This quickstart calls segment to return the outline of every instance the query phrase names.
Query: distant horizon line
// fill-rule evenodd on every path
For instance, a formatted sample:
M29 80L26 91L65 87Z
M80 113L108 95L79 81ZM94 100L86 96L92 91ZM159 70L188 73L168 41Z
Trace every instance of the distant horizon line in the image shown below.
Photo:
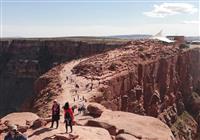
M115 35L109 35L101 36L103 35L99 36L97 36L93 35L95 36L89 35L77 35L61 36L31 36L27 37L21 36L10 36L0 37L1 38L66 38L81 37L96 37L103 38L116 37L135 36L154 36L151 34L117 34ZM181 35L170 34L166 35L163 35L167 37L168 36L178 36L193 37L200 37L200 35Z

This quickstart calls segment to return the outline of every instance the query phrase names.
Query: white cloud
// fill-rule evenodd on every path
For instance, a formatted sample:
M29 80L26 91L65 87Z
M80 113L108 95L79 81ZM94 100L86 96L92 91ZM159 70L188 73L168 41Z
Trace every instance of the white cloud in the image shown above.
M200 20L192 20L190 21L183 21L184 24L200 24Z
M144 12L143 14L149 17L157 17L162 18L170 15L174 15L182 13L187 13L192 14L198 11L198 9L194 7L194 5L186 3L164 3L160 5L154 5L154 9L153 10L148 12Z

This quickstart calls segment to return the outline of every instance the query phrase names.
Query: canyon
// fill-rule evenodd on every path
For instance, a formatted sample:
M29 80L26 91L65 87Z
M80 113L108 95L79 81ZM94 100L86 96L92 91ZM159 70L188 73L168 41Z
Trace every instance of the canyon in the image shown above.
M35 94L34 89L34 82L43 74L55 66L60 64L60 63L92 55L114 48L119 47L126 43L126 41L104 39L88 38L69 38L67 39L63 38L55 39L5 39L0 41L0 93L0 117L10 112L20 111L21 106L31 98L34 98Z
M125 40L115 41L88 41L84 42L75 40L71 41L55 40L42 40L38 41L28 40L18 40L14 41L5 41L1 42L1 82L1 103L10 112L4 112L4 114L18 110L18 109L13 110L12 107L17 107L22 111L31 111L43 118L48 118L51 113L51 106L54 99L57 99L62 106L67 100L71 105L78 104L76 97L81 98L85 100L85 104L89 107L92 102L96 102L95 108L105 108L97 114L97 109L93 112L88 108L89 113L93 118L89 117L85 123L77 119L80 126L76 131L80 132L82 127L97 127L109 131L105 133L102 129L101 133L107 136L111 135L113 139L119 140L123 139L147 139L170 140L174 139L181 140L198 140L200 137L200 50L199 46L190 48L181 48L175 44L168 44L154 40L143 40L129 41ZM159 134L152 131L154 128ZM145 119L147 124L143 123Z

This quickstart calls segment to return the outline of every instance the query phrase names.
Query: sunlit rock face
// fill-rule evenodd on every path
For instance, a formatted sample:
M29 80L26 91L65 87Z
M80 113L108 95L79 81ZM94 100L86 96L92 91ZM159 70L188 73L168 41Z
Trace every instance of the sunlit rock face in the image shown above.
M81 119L76 121L77 125L73 126L73 132L69 134L65 133L65 124L60 122L58 129L53 129L48 127L52 124L49 123L47 118L39 118L36 114L28 112L12 113L2 118L0 125L0 140L4 137L8 131L9 124L16 124L19 131L25 135L31 140L42 140L46 139L51 140L70 140L74 139L79 140L87 140L91 139L95 140L99 140L103 139L108 140L119 140L123 139L128 140L148 140L152 139L163 140L173 140L173 135L171 131L168 126L159 120L155 118L151 117L138 115L136 114L118 111L114 111L103 109L101 116L94 118L86 116L75 116ZM102 109L101 105L96 103L92 103L91 106L95 106L95 108ZM83 125L79 125L79 121L83 119L86 119L87 123ZM90 114L95 111L90 109Z
M99 90L105 94L103 101L108 100L109 102L113 100L113 105L117 101L118 110L129 111L131 112L131 102L133 105L135 101L142 103L144 108L144 113L148 114L149 113L151 114L151 109L150 105L154 106L158 102L166 102L163 106L163 110L169 106L171 106L175 103L181 98L185 104L187 99L189 95L190 97L192 91L198 91L200 79L200 53L199 48L182 50L172 45L165 45L161 43L152 41L136 41L131 44L125 47L94 56L82 62L73 68L73 72L79 76L82 76L88 78L92 78L101 82ZM121 99L117 99L118 96ZM156 115L156 112L152 114Z
M102 104L108 108L114 110L118 110L156 117L159 118L169 126L171 127L177 120L178 116L187 110L195 119L200 111L199 85L200 79L200 48L181 49L177 46L164 44L156 41L135 41L126 46L118 49L94 56L78 64L72 71L79 76L91 79L91 77L95 80L99 81L100 85L98 89L100 93L98 97L94 97L93 100ZM190 116L188 120L192 122L191 125L187 125L186 127L191 128L197 124ZM194 127L195 129L192 134L194 139L197 132L197 127Z

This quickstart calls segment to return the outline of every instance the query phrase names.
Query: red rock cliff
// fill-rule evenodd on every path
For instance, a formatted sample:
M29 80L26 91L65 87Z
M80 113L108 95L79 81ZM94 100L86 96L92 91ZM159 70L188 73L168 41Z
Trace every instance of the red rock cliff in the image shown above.
M80 76L99 81L100 85L98 89L100 93L98 97L92 99L113 110L119 110L131 112L143 115L148 115L159 118L171 127L177 120L184 111L188 111L195 119L200 111L199 85L200 81L200 48L180 49L172 45L167 45L154 41L135 41L128 45L127 46L92 57L74 67L73 72ZM192 129L193 134L193 138L195 138L197 133L197 123L193 118L192 120L188 119L192 123L186 127Z

